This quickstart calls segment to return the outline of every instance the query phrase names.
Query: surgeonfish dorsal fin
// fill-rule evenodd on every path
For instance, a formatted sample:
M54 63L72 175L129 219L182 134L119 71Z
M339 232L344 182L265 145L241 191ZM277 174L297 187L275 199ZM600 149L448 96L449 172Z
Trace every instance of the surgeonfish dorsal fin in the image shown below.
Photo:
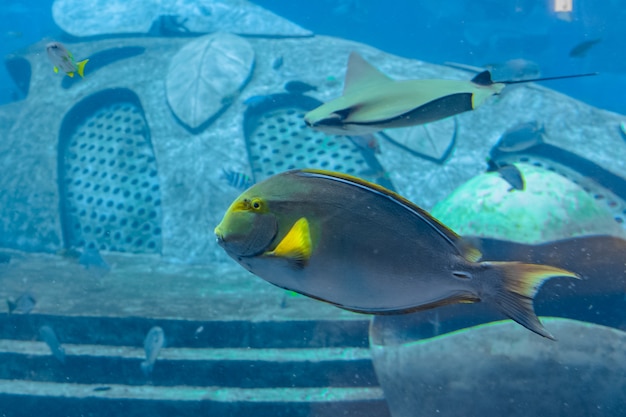
M348 183L374 192L383 195L409 210L425 222L443 238L451 244L458 252L462 256L469 261L479 260L482 256L481 252L470 243L464 240L452 230L421 208L402 196L382 186L348 174L317 169L306 168L293 172L298 175L310 176Z
M392 82L393 80L366 61L361 55L353 51L349 57L343 92L344 95L352 91L356 91L372 85L388 82Z
M296 221L289 231L279 243L273 251L266 253L266 255L288 259L291 263L300 268L304 267L307 263L311 255L312 249L312 244L310 234L309 224L306 218L302 217Z
M485 86L489 86L495 83L492 80L490 71L486 70L476 75L471 81L475 84Z
M77 64L77 71L81 78L84 78L84 70L85 66L89 60L90 59L85 59Z
M456 244L457 248L464 258L468 261L473 262L479 262L483 255L479 249L478 249L469 242L463 239L459 239Z

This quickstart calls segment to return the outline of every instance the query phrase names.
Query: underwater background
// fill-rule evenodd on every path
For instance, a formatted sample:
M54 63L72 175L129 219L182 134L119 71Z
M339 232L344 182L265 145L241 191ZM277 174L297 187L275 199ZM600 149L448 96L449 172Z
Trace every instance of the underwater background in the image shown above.
M372 416L491 415L626 416L626 123L626 4L619 0L489 0L436 3L428 1L322 0L310 2L223 0L71 0L5 1L0 4L0 164L0 296L8 306L0 315L0 416L217 415L240 416ZM336 179L396 202L435 232L402 239L401 212L373 208L394 226L393 242L404 241L407 262L414 262L416 246L429 253L443 238L473 267L486 269L500 262L524 262L569 270L581 279L536 277L513 290L533 305L552 341L525 329L529 322L489 299L492 281L467 300L450 293L442 300L418 301L386 315L375 309L349 308L360 298L401 299L409 290L390 279L403 265L387 265L376 291L361 282L333 289L331 297L304 282L270 285L279 270L261 271L239 257L222 241L231 205L247 189L292 169L330 170L351 176ZM354 277L371 267L369 252L352 252L355 247L378 251L380 224L365 222L365 209L341 201L329 203L344 210L320 215L363 223L358 233L338 237L346 246L324 259L307 245L291 241L264 251L297 272L319 262L346 262L345 277ZM454 108L449 94L438 93L436 106L388 96L396 80L459 80L459 94L473 94L469 106ZM364 108L357 95L382 74L385 81L368 104L373 110L357 122L348 121ZM313 120L315 110L353 98L354 106L329 110L328 119ZM396 104L405 112L382 121L374 116ZM445 268L449 259L433 249L432 264ZM428 275L417 266L405 283ZM324 223L310 220L312 241ZM426 122L397 123L420 114ZM539 77L584 76L535 82ZM479 81L485 69L494 81ZM473 276L453 270L461 281Z

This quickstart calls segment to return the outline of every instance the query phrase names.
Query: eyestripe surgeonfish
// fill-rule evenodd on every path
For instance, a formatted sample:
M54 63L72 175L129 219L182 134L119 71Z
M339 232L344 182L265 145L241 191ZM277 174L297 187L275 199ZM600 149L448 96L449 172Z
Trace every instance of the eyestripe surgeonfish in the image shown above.
M393 80L370 64L357 53L352 51L349 58L344 86L343 95L322 105L306 114L304 120L308 126L329 134L348 135L357 135L376 132L388 128L408 127L432 122L475 109L491 96L500 94L507 84L511 84L595 75L595 73L531 79L493 82L489 71L481 72L471 80L421 79L413 80Z
M290 171L275 175L248 189L233 202L215 231L218 242L230 256L252 273L277 286L356 312L371 314L401 314L454 303L484 301L527 328L547 338L553 338L541 324L533 310L533 297L546 279L557 276L577 278L577 274L556 267L515 262L480 262L480 252L422 209L401 196L375 184L341 173L309 169Z

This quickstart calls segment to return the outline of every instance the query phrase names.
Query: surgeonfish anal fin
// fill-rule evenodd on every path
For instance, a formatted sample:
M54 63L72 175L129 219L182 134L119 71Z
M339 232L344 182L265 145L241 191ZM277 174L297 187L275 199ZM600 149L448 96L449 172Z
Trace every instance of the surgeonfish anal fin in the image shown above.
M296 221L289 231L276 247L273 251L268 252L266 255L288 259L295 267L301 268L305 266L310 258L312 250L312 244L310 234L309 224L306 218L302 217Z
M540 335L553 340L556 340L543 326L534 312L533 299L543 282L550 278L560 276L574 278L580 278L577 274L563 269L550 266L512 262L485 262L480 264L488 268L484 270L485 285L492 288L485 289L481 299L494 305L505 315L530 330Z
M59 72L59 68L56 66L54 66L53 69L54 72L57 73Z
M481 85L484 86L489 86L493 84L494 83L491 77L491 73L487 70L476 75L471 81L475 84Z
M344 85L344 95L352 91L357 91L372 85L388 82L392 82L393 80L366 61L361 55L353 51L350 55L348 62L347 70Z
M85 59L77 64L77 71L81 78L84 78L84 70L85 66L89 60L90 59Z

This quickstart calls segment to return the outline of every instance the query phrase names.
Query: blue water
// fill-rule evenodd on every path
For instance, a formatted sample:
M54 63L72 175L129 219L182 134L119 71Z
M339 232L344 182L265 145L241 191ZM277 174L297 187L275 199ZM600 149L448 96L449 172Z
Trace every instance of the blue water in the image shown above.
M574 12L561 16L550 10L555 0L412 1L408 0L259 0L255 3L317 34L360 42L391 54L436 64L483 67L517 59L537 64L542 77L598 72L597 76L546 82L541 85L617 115L603 113L598 121L559 138L560 120L541 121L552 125L545 143L541 137L520 151L494 142L513 126L506 120L480 124L472 112L430 126L416 138L431 141L434 151L382 135L335 136L305 127L302 116L322 103L323 89L343 80L330 80L289 92L284 82L303 83L288 64L269 69L275 51L265 51L240 93L221 97L222 109L193 127L170 101L167 83L170 56L159 56L161 48L174 54L195 34L163 39L163 44L126 40L91 53L85 79L48 72L51 98L31 89L26 101L4 66L0 67L0 162L5 164L0 185L0 302L7 301L8 311L0 310L0 416L171 416L332 417L340 415L386 417L464 415L450 405L466 404L466 414L484 417L539 415L541 409L551 416L626 416L626 292L626 239L561 232L557 241L528 244L513 241L528 225L511 227L505 241L488 219L484 236L467 239L483 252L483 260L529 262L572 270L583 277L547 280L533 304L542 316L564 317L585 323L549 321L545 326L559 341L550 342L512 322L514 333L465 345L467 356L480 359L437 379L445 363L429 362L436 354L420 351L419 341L445 344L453 335L496 330L476 326L504 318L497 303L457 303L414 314L353 316L335 306L276 287L244 270L215 243L214 229L233 200L248 186L289 168L293 162L345 172L400 192L409 189L434 207L437 184L466 183L484 174L488 163L520 162L578 188L579 194L549 187L538 217L556 228L579 202L564 204L555 216L550 205L578 197L583 211L589 206L609 208L605 218L591 216L590 226L622 231L626 217L626 123L626 3L621 0L574 0ZM0 55L19 54L41 40L101 43L108 35L86 38L69 37L56 25L51 14L52 0L0 2ZM497 223L500 207L483 194L465 200L468 206L478 201ZM385 356L397 343L420 357L412 362L401 355ZM584 152L570 142L580 131L601 133L585 141ZM499 198L524 195L524 183L498 195L497 180L491 191ZM505 291L490 281L481 290L486 300ZM375 239L355 242L353 235L339 237L349 246L381 244ZM135 72L112 78L107 73L114 64L123 72L128 61ZM372 194L405 207L405 202L375 187ZM578 57L569 54L578 44L599 40ZM360 210L347 198L328 206ZM259 67L269 71L268 86L260 85ZM155 327L161 328L164 338L143 339ZM455 279L472 281L475 276L454 270ZM465 353L451 345L449 353L462 362ZM493 399L482 394L500 388L507 393ZM432 238L454 243L450 234L439 232ZM534 388L545 381L554 382L538 396ZM491 97L493 111L502 111L503 102ZM380 229L369 223L361 226L373 236ZM371 287L357 285L353 292L371 294ZM299 273L304 261L286 263ZM420 389L420 404L414 405L413 389ZM411 208L416 223L426 215ZM488 133L477 140L472 127ZM431 188L414 191L412 181ZM148 58L160 71L141 65ZM155 363L140 365L152 352ZM576 115L563 114L563 121L576 121ZM130 35L143 41L154 35ZM536 106L528 113L540 120ZM502 380L511 386L489 385ZM184 67L180 79L191 76Z
M303 8L299 3L270 0L259 0L258 3L319 34L342 37L365 43L394 54L433 63L456 62L478 66L520 58L538 63L544 76L593 72L599 72L600 76L578 80L574 83L567 81L556 81L546 85L595 106L626 114L626 101L623 93L626 89L626 61L623 56L626 45L626 27L622 24L626 18L626 9L620 1L577 0L570 22L559 19L548 8L549 1L513 0L460 1L441 3L422 1L406 1L384 2L376 0L349 0L339 1L325 0L310 2ZM577 43L598 38L603 39L583 58L571 58L568 53Z
M255 2L318 34L341 37L365 43L390 53L434 63L455 62L478 66L520 58L538 63L544 76L598 72L599 76L575 81L553 81L549 87L598 107L626 115L626 101L622 92L626 90L626 62L624 58L626 27L622 24L626 19L626 10L619 1L578 0L572 14L572 21L563 21L550 11L547 3L530 0L485 0L478 2L462 1L441 5L428 2L399 1L390 3L373 0L322 0L308 3L304 8L298 3L273 0L262 0ZM0 7L0 55L5 55L45 37L58 37L61 32L52 19L50 11L52 0L31 2L9 0ZM0 71L0 103L11 101L15 96L15 88L3 67ZM601 39L582 59L569 57L570 50L582 41Z

